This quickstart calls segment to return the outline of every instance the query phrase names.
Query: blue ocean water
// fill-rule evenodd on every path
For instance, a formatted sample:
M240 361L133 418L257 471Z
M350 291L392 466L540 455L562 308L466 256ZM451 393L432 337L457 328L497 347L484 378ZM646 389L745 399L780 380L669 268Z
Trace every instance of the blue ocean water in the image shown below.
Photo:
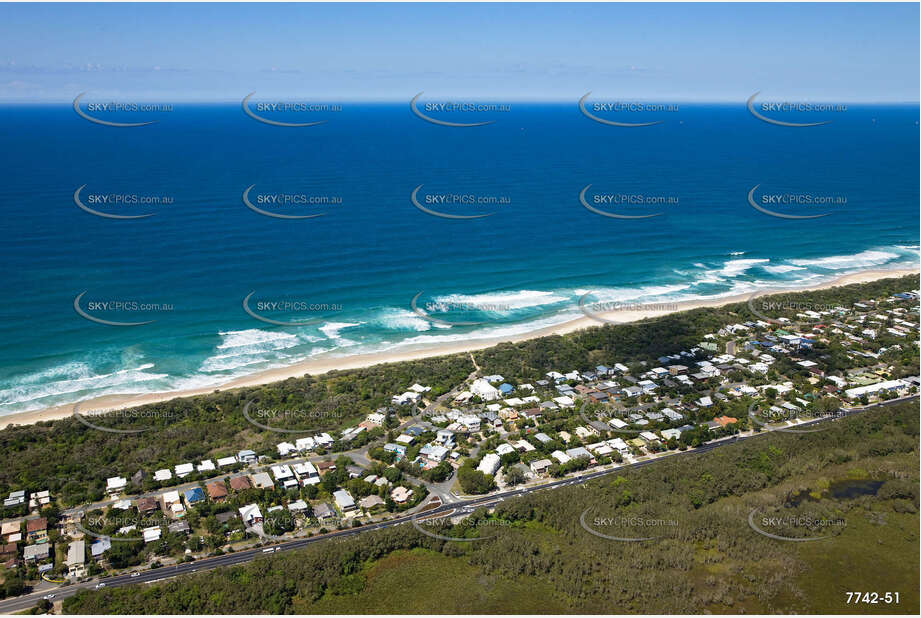
M771 125L753 118L743 105L683 105L660 125L638 128L611 127L591 121L570 105L514 104L486 126L452 129L415 118L406 104L342 104L341 111L315 114L325 124L298 128L270 126L248 118L237 105L175 105L172 112L126 115L160 122L130 129L101 126L78 117L70 106L0 107L0 162L4 171L0 200L5 230L0 277L7 299L0 311L0 414L29 410L108 394L157 392L219 384L234 377L323 355L339 355L516 334L581 316L577 301L588 290L600 301L653 302L737 294L768 285L802 286L868 268L919 268L918 106L851 106L825 126L796 129ZM767 205L772 210L799 214L832 213L819 219L792 220L768 216L749 205L747 195L758 184L757 195L797 193L845 198L826 206ZM89 201L100 195L169 196L171 204L112 206ZM276 194L336 197L342 203L274 205L257 197ZM604 217L583 207L578 195L588 184L590 205L609 212L662 215L633 220ZM594 195L654 196L661 204L605 205ZM84 212L73 201L79 186L83 205L108 214L155 214L144 219L116 220ZM240 198L251 185L251 204L272 213L324 215L307 219L280 219L255 213ZM101 301L160 303L158 311L109 310ZM77 314L74 298L85 292L78 304L85 313L112 321L155 321L132 327L99 324ZM424 213L409 200L418 185L420 205L441 212L488 217L451 220ZM439 204L437 195L486 197L489 204ZM299 326L272 324L252 317L241 305L249 294L251 310L279 322L310 322ZM319 306L279 312L271 303L281 300ZM417 307L443 321L423 320L409 305L418 293Z

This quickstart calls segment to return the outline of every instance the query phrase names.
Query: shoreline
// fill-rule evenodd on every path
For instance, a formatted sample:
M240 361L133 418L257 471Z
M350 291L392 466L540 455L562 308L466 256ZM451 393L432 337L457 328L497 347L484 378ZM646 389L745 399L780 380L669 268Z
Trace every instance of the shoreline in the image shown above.
M514 343L551 335L560 335L607 323L627 323L646 318L662 317L667 314L701 308L710 308L746 301L756 294L812 291L916 274L915 270L900 269L896 270L868 270L844 275L817 285L801 287L765 287L752 292L728 296L682 301L658 301L654 303L636 303L640 306L650 304L669 307L665 309L634 309L593 313L603 321L586 316L508 337L486 338L446 344L422 345L395 350L336 357L310 359L284 367L266 370L237 378L219 385L159 393L107 395L79 402L84 414L92 414L90 407L104 410L123 409L180 398L197 396L215 392L262 385L307 375L319 375L334 370L357 369L379 364L400 362L481 350L505 342ZM41 409L0 416L0 430L12 425L26 425L65 418L73 414L75 402Z

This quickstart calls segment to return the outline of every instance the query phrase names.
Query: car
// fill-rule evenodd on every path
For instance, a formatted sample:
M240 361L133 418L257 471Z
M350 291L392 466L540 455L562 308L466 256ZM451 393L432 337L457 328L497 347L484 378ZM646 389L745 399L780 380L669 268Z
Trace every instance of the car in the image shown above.
M55 594L49 594L42 597L45 600L50 600L55 598Z
M95 588L98 589L102 588L106 586L106 583L103 582L96 585Z
M138 572L134 572L136 573L132 573L130 577L137 577L141 574Z

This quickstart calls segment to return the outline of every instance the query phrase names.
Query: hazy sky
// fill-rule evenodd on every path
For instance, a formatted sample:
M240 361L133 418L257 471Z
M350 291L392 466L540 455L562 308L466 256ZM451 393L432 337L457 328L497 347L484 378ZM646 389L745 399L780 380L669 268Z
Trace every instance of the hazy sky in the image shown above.
M598 96L669 101L740 101L760 89L766 99L845 101L918 101L919 88L919 4L555 4L348 4L344 5L234 4L0 4L0 101L69 101L84 90L96 101L108 97L138 100L185 101L237 101L253 90L263 97L305 98L315 100L406 100L424 89L427 97L459 97L495 100L572 100L591 90Z

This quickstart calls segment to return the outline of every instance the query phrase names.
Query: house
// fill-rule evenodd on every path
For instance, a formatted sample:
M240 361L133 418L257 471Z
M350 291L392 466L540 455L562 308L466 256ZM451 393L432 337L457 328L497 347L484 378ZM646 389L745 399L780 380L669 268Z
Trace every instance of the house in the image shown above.
M239 476L237 477L232 477L229 482L232 491L237 492L247 490L253 488L249 480L246 476Z
M71 542L68 548L65 563L68 568L68 576L74 578L85 575L85 542L83 539Z
M483 378L475 379L471 386L470 390L473 395L477 396L484 401L493 401L499 398L500 394L500 390L495 387L487 380Z
M493 453L489 453L482 458L477 468L477 470L485 474L492 475L498 470L501 462L499 455Z
M184 495L186 503L190 507L197 503L201 502L205 500L205 496L203 490L199 487L195 487L185 491Z
M573 459L582 458L591 460L592 456L590 452L583 447L575 447L577 448L567 449L566 455Z
M271 467L272 474L277 482L283 483L281 484L287 488L286 481L293 481L293 485L297 487L298 482L294 479L294 475L289 465L277 465Z
M665 429L660 432L665 440L669 440L673 438L677 440L681 434L681 429L670 428L672 429Z
M715 417L712 421L717 424L721 427L725 427L726 425L738 422L738 419L731 417L725 416Z
M320 477L323 477L327 472L336 470L336 466L334 461L325 461L316 462L315 466Z
M50 491L46 490L33 493L30 497L29 506L33 509L43 507L51 503Z
M202 473L214 471L216 469L214 464L212 460L206 459L207 460L202 460L200 464L196 468L199 473Z
M242 450L238 452L237 459L240 463L247 464L257 461L257 456L255 452L251 450Z
M320 522L331 520L336 518L336 513L332 506L327 503L321 503L313 508L314 517Z
M442 446L429 444L420 449L420 455L434 465L440 464L447 456L450 450Z
M170 533L179 534L184 534L188 535L191 531L191 527L187 521L175 521L177 522L170 523L167 528Z
M238 509L242 520L247 527L251 527L262 522L263 520L263 516L257 504L251 504Z
M362 509L369 510L379 506L383 506L387 503L379 496L375 494L372 494L363 498L359 501L359 505Z
M193 472L195 468L193 463L184 463L183 464L179 464L174 467L175 474L179 478L183 478L187 476Z
M296 514L305 513L309 509L309 505L303 500L299 499L300 500L293 501L288 504L287 507L289 511Z
M288 442L282 442L275 445L280 457L288 457L299 452L295 445Z
M18 521L10 521L8 522L3 522L0 528L0 536L7 542L15 542L8 537L20 535L21 531L21 523Z
M136 503L136 507L140 515L144 516L159 510L159 504L153 497L140 497Z
M350 494L344 489L341 489L333 493L333 496L337 506L343 513L347 513L356 509L356 505L354 500Z
M545 473L552 463L549 459L542 459L531 462L530 467L531 471L535 474L541 474Z
M468 414L458 416L457 422L471 432L476 432L480 430L481 418L475 415Z
M23 557L26 562L33 562L47 559L50 554L50 544L46 542L38 544L26 546L23 551Z
M206 484L206 488L209 499L213 502L222 502L227 498L228 492L223 481L217 481Z
M162 499L167 511L172 513L176 518L184 516L185 510L182 504L179 493L178 491L171 491L163 494Z
M253 487L260 489L274 489L274 483L268 473L264 472L258 472L250 475Z
M412 495L412 491L402 486L397 486L391 493L391 498L395 503L400 504L404 504Z
M217 461L217 467L222 468L235 466L238 462L235 457L230 456L230 457L219 458Z
M153 476L153 479L158 482L163 482L168 481L172 479L172 471L168 469L162 469L156 471Z
M895 392L906 388L907 384L902 380L889 380L873 384L852 388L845 391L845 396L849 399L858 399L863 396L868 396L877 395L883 392Z
M295 475L304 486L309 485L316 485L321 481L317 469L309 462L298 463L293 465L292 468Z
M565 464L572 459L565 453L559 450L555 450L551 455L551 457L557 460L561 464Z
M7 561L14 560L18 557L18 545L14 542L10 542L12 543L0 544L0 563L6 563Z
M48 540L47 521L45 517L33 518L35 519L26 520L26 537L28 543L43 543Z
M125 490L127 483L127 479L123 477L112 477L107 479L106 490L108 494L113 496L121 493Z
M152 526L142 530L142 534L145 544L161 540L162 531L160 526Z

